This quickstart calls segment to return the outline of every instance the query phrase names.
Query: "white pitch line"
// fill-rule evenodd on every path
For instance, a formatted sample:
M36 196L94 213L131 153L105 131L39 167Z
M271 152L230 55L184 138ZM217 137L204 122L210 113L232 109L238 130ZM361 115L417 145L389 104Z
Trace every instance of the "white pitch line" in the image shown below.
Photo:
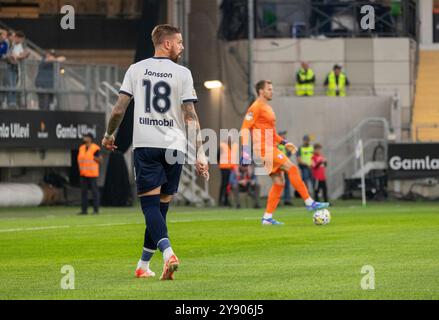
M215 218L211 219L187 219L171 220L168 222L173 223L179 223L196 222L200 222L219 221L238 221L245 220L243 221L252 220L258 220L258 218L252 217L242 217L238 219L233 218L231 219L224 218L222 219Z
M71 226L66 225L63 225L59 226L54 226L40 227L24 228L6 229L0 230L0 233L16 232L23 231L37 231L42 230L57 229L61 229L70 228Z
M5 233L33 231L50 230L63 229L75 227L79 228L86 227L110 227L115 226L136 225L144 223L138 223L132 222L134 223L116 223L94 224L67 225L53 226L40 227L22 228L4 229L0 229L0 233ZM229 221L252 220L258 220L253 217L242 217L239 219L217 219L219 218L213 219L188 219L170 220L169 223L184 223L197 222L220 221Z

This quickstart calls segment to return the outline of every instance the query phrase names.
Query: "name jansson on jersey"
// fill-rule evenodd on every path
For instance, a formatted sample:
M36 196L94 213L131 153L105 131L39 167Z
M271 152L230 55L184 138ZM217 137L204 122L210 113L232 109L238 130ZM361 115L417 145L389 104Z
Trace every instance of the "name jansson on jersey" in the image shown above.
M146 69L144 76L149 76L161 78L172 78L173 76L173 74L171 73L161 73L149 70L150 69Z
M142 125L156 126L165 127L174 127L174 120L169 120L165 119L161 120L153 119L142 117L139 118L139 123Z

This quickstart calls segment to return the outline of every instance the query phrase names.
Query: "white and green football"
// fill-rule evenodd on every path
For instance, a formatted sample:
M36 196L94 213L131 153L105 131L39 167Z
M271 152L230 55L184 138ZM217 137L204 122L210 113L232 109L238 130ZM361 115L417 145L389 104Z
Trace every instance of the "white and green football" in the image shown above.
M326 225L330 223L331 219L331 215L329 211L330 210L324 209L316 211L313 215L313 220L315 225Z

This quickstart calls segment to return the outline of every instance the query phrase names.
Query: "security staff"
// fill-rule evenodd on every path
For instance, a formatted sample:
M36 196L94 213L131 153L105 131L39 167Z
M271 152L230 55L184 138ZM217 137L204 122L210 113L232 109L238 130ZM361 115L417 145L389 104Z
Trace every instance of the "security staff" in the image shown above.
M88 207L88 189L91 188L93 196L94 215L99 213L99 192L97 184L97 179L99 176L99 166L102 161L102 157L100 154L100 147L93 142L94 136L90 133L83 135L83 142L85 143L80 146L77 159L80 173L81 195L81 214L86 215Z
M345 97L346 95L346 86L350 85L349 81L345 74L345 73L342 72L342 67L338 65L333 66L333 71L329 73L324 83L324 84L327 88L327 96L330 97Z
M298 149L297 154L297 158L300 170L301 170L302 179L310 190L313 190L313 181L311 169L312 165L312 159L314 152L314 147L310 143L310 137L306 134L303 138L303 145Z
M229 192L228 188L229 184L230 176L233 170L237 167L238 161L237 157L238 153L237 145L232 143L230 136L227 142L220 141L219 166L221 174L221 180L219 200L219 206L230 206L229 198L228 196Z
M310 67L309 69L309 64L306 62L302 62L301 67L298 71L296 75L296 95L299 96L314 96L314 92L315 82L316 81L314 72Z

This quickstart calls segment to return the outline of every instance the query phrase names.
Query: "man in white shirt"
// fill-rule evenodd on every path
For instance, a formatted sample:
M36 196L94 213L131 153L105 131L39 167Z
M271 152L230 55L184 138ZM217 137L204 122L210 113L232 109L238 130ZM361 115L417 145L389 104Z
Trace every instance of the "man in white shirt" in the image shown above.
M12 89L16 89L19 79L19 63L24 60L30 55L29 51L24 49L23 44L25 37L24 32L18 31L13 34L10 52L7 57L8 67L8 86ZM17 107L17 92L9 92L8 97L8 103L11 108Z
M177 190L187 147L186 131L189 126L195 128L197 133L195 146L197 158L195 165L197 173L207 179L209 178L208 165L203 148L198 117L194 107L197 98L190 70L176 63L184 51L182 36L178 28L168 25L159 25L154 28L152 35L155 51L154 57L139 62L129 67L120 90L118 100L113 109L106 133L102 142L103 147L112 151L116 150L114 134L122 121L127 108L132 98L134 98L134 122L133 137L134 159L137 189L146 223L144 243L141 259L139 260L135 274L139 279L155 276L148 265L157 248L163 253L164 265L161 280L172 280L180 262L171 248L166 225L166 217L170 202Z

